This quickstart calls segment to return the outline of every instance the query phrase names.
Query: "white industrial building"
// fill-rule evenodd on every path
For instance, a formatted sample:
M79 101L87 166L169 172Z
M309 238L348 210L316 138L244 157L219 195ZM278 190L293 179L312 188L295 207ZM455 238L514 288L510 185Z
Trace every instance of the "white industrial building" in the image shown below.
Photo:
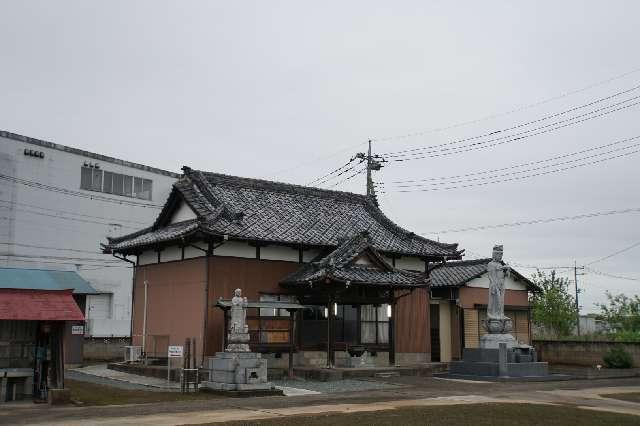
M106 237L126 234L151 225L168 196L172 185L179 175L175 173L0 130L0 266L38 269L75 270L101 294L87 296L85 335L89 337L125 337L130 335L132 296L132 268L122 261L101 253L100 244L106 241Z

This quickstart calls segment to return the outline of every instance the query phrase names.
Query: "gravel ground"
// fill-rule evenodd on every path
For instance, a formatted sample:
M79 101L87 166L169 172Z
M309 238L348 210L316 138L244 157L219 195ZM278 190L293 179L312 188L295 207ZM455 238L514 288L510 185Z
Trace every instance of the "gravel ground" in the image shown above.
M274 385L303 389L324 393L349 392L362 391L381 390L399 388L403 387L402 385L387 383L379 381L359 380L348 379L344 380L325 382L310 381L295 379L290 379L286 380L281 380L273 381Z

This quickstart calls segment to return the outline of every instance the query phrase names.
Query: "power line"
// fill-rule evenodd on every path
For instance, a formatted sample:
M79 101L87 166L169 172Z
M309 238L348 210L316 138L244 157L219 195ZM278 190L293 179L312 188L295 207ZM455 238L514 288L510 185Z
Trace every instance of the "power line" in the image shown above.
M13 261L24 263L50 264L55 265L70 265L82 267L85 266L94 267L90 270L95 270L105 268L117 267L124 268L132 268L123 264L103 265L93 264L89 264L74 262L64 262L40 260L16 259ZM0 261L8 261L12 259L0 259ZM5 256L6 258L6 255L0 255L0 257Z
M321 181L316 183L316 187L322 185L347 173L358 167L362 164L364 160L360 159L361 160L357 163L341 171L337 174L333 176L331 176Z
M425 192L461 189L470 187L483 186L521 180L560 172L586 166L593 165L614 159L626 157L640 152L640 149L633 151L593 161L543 172L535 173L528 175L512 177L512 178L494 180L463 185L435 188L422 189L404 190L395 191L400 193L417 192Z
M638 105L640 102L636 102L628 105L620 106L622 103L626 103L628 99L620 103L605 107L579 115L513 134L460 146L452 148L447 147L419 153L415 155L395 156L390 156L390 161L399 162L438 157L485 149L521 140L547 133L578 124ZM594 113L609 109L617 105L617 108L594 115ZM432 147L425 147L426 150ZM640 98L639 96L632 99Z
M131 200L121 200L97 194L88 194L86 193L48 185L38 182L28 180L2 174L0 174L0 179L24 185L33 188L62 194L72 196L94 200L113 203L114 204L126 205L140 207L161 209L163 207L155 204L148 204Z
M9 242L0 242L0 245L12 245L20 247L31 248L66 251L82 253L97 254L102 254L101 252L85 250L74 249L57 247L43 246L26 244Z
M4 253L0 253L0 256L11 257L17 257L29 259L46 259L50 260L73 261L78 261L97 262L109 264L112 263L119 263L119 260L101 259L94 258L74 257L55 256L45 255L34 255L20 254Z
M0 203L5 203L20 206L33 208L57 213L68 214L76 216L83 217L116 221L121 222L127 222L147 226L149 223L134 220L130 219L118 218L113 218L101 216L89 215L70 211L55 209L48 208L36 205L26 203L22 203L8 200L4 200L0 199Z
M532 165L540 164L556 160L570 157L597 150L614 146L637 139L639 136L633 137L594 147L582 150L560 155L541 160L517 164L511 166L477 172L468 173L460 175L446 176L419 179L401 180L391 181L390 183L394 184L417 183L433 181L438 181L455 179L481 175L486 174L519 168Z
M640 71L640 67L632 70L588 85L580 88L563 93L559 95L548 98L500 113L491 114L477 119L466 121L443 127L430 129L422 131L393 136L374 138L372 140L380 142L422 136L427 134L445 131L460 127L467 125L476 124L480 122L509 115L528 109L536 107L553 101L562 99L567 97L611 82L631 75Z
M420 151L432 148L441 147L478 139L489 136L521 128L536 123L561 116L577 110L585 108L596 104L639 89L640 85L638 85L626 90L621 91L609 96L597 99L594 101L584 104L556 113L544 116L540 118L506 128L500 129L495 131L487 132L483 134L465 138L441 144L434 145L427 147L420 147L408 149L387 153L385 155L392 157L400 154ZM630 101L628 99L622 103Z
M90 220L88 219L74 218L57 215L40 212L30 210L14 208L12 210L31 214L44 216L59 219L78 222L84 223L88 223L104 225L109 226L115 225L126 228L134 229L138 229L141 227L137 227L115 223L108 223Z
M344 179L334 184L329 186L330 187L332 188L337 186L361 174L367 171L367 168L361 168L361 169L350 175Z
M638 246L640 246L640 242L637 242L627 247L610 254L593 261L586 264L588 266L608 259L618 255L634 248Z
M421 235L428 235L449 233L453 233L484 230L489 229L494 229L520 226L538 224L543 224L555 222L569 221L604 216L640 212L640 208L627 208L629 209L595 212L582 214L578 215L539 219L491 225L484 225L455 229L451 229L427 233L421 233Z
M585 268L589 271L597 275L605 276L611 278L624 280L633 281L640 281L640 278L638 278L623 276L612 274L597 270L590 268Z
M355 160L355 157L352 157L348 162L338 168L333 170L326 174L322 176L307 183L305 184L307 185L311 185L318 181L320 181L338 172L346 167L350 164Z

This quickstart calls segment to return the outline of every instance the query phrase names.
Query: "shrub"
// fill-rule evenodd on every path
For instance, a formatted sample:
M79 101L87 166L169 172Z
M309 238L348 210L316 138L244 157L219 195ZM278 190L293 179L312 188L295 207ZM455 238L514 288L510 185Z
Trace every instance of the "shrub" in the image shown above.
M623 347L619 346L611 349L603 356L604 363L607 368L632 368L632 357Z

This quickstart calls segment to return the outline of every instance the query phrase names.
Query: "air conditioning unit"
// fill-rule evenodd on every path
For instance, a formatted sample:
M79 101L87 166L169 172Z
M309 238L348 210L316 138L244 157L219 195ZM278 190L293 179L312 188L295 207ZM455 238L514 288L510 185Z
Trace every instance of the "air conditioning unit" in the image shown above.
M125 350L124 359L125 362L136 362L140 360L142 352L142 347L140 346L124 346Z

